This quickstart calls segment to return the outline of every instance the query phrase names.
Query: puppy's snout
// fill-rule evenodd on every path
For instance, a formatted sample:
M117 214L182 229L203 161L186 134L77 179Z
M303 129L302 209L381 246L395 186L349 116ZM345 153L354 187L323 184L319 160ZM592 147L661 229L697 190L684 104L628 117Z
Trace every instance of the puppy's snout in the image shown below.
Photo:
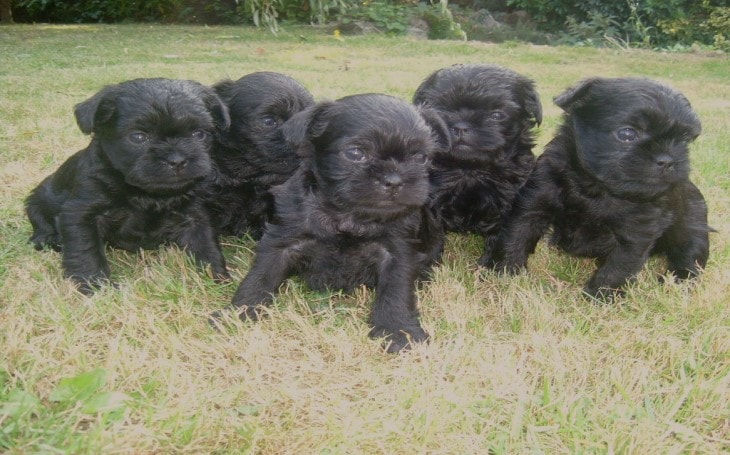
M184 169L188 162L188 159L183 155L179 153L174 153L167 156L164 160L167 165L176 170Z
M669 170L674 166L675 162L674 158L667 154L661 154L655 158L655 164L660 168L664 170Z
M392 191L396 191L401 188L404 184L403 177L399 174L394 172L390 172L383 175L380 180L382 185L387 189Z
M457 122L450 127L450 129L453 135L457 137L461 137L468 133L470 126L468 123L464 122Z

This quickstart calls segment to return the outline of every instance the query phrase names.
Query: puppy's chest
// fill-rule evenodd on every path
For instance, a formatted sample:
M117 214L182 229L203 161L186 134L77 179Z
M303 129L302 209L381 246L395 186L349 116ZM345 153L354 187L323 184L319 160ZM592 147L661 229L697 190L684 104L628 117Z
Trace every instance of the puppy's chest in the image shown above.
M377 284L378 272L382 265L391 255L388 248L382 243L377 241L358 239L340 235L331 237L326 240L314 240L304 243L300 251L302 257L296 272L314 289L322 290L327 289L341 289L350 291L359 286L364 285L372 287Z
M497 178L488 172L480 171L459 172L452 171L433 174L432 179L432 206L449 231L486 233L492 230L506 211L510 208L519 187L525 177L514 173L507 172Z
M631 201L606 195L590 197L583 195L571 195L565 202L565 210L554 218L554 230L553 241L563 248L576 254L592 256L601 256L595 251L603 251L619 243L651 244L659 238L671 224L674 218L673 212L663 205L663 201L641 202Z
M177 241L181 233L193 223L192 217L186 211L179 209L154 210L150 209L145 210L128 206L111 208L103 212L97 219L97 224L103 239L113 246L127 250L148 249L153 249L164 243Z

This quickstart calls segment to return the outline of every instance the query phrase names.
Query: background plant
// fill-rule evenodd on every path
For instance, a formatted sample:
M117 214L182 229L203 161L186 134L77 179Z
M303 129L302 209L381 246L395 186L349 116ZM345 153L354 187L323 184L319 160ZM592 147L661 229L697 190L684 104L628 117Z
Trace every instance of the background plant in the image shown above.
M722 50L728 47L730 24L727 0L588 0L581 2L566 0L501 0L479 1L456 0L452 6L448 0L394 0L207 0L203 2L192 0L82 0L71 2L56 0L14 0L14 19L19 22L86 23L148 22L225 24L253 24L277 32L280 23L321 25L333 22L346 23L368 21L384 33L403 34L414 17L424 19L430 26L429 37L433 39L473 39L493 41L518 40L538 43L553 42L564 44L597 45L616 44L622 47L634 47L683 49L696 43ZM530 14L528 21L499 28L484 29L479 27L478 18L487 9L496 16L522 10Z
M712 45L717 35L720 42L728 37L727 0L627 0L623 1L593 0L578 2L563 0L506 0L509 6L526 10L543 29L555 32L567 31L568 35L577 36L579 42L589 30L593 30L597 33L591 40L597 41L602 38L605 30L600 24L607 19L611 20L616 33L608 35L610 39L619 39L635 45L648 47L655 46L664 47L676 44L690 45L695 42Z

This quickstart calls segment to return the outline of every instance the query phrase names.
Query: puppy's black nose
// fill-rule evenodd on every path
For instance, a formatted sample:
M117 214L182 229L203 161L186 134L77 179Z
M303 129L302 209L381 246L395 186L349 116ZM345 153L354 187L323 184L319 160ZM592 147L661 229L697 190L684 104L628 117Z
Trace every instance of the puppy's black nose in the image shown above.
M469 131L470 127L469 123L463 122L458 122L454 124L449 128L454 136L460 137L467 133Z
M384 187L392 191L395 191L402 187L404 183L401 175L397 173L391 172L387 173L381 177L381 182Z
M670 170L674 165L674 158L667 154L663 154L655 157L655 162L657 166L664 170Z
M188 161L186 157L178 153L174 153L164 158L164 160L167 165L176 170L180 170L184 168Z

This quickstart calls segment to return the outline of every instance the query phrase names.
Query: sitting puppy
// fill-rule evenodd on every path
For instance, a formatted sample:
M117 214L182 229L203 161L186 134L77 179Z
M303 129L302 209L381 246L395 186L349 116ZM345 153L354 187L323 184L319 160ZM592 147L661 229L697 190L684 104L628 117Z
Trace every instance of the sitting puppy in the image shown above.
M534 165L533 145L533 127L542 122L542 109L539 97L531 80L508 69L490 65L474 64L452 66L437 71L428 77L417 89L413 101L433 108L442 116L452 135L450 149L443 150L434 155L430 179L432 186L431 207L435 217L441 221L446 232L473 232L485 237L485 250L478 263L483 264L489 261L494 243L504 219L510 210L515 197Z
M225 80L215 85L214 89L229 108L231 117L231 128L220 135L220 142L215 148L212 155L217 169L216 181L211 189L210 203L215 225L222 234L241 236L247 232L255 238L260 238L262 229L273 213L273 198L269 192L271 186L283 183L297 168L300 160L285 142L281 129L282 125L293 115L314 103L313 97L300 83L285 75L272 72L257 72L245 76L236 81Z
M371 316L371 337L386 337L390 343L388 352L395 352L428 338L419 323L415 290L416 279L427 261L436 239L429 236L427 209L429 156L449 137L445 126L435 115L426 117L408 103L386 95L366 94L347 97L333 102L322 102L292 118L285 126L287 136L303 156L302 166L286 183L275 188L276 214L260 241L253 266L234 295L232 305L240 310L241 318L257 319L256 306L269 304L280 284L289 276L300 275L314 290L341 289L349 291L363 284L375 288L376 297Z
M667 255L670 271L680 279L698 275L707 262L709 246L706 204L701 193L689 179L688 144L701 133L700 122L684 96L669 88L645 79L628 78L610 79L596 78L587 80L561 94L554 101L566 112L563 125L538 160L536 167L519 196L498 245L492 265L513 272L524 267L541 236L552 226L552 243L571 254L597 258L599 267L583 289L588 295L611 300L625 282L639 272L651 253Z
M170 241L186 249L201 263L209 263L216 279L229 278L225 263L201 195L201 182L209 177L212 170L209 154L216 130L227 128L230 121L227 108L211 89L192 81L160 79L138 79L107 87L75 108L76 121L82 132L94 135L89 146L73 155L31 192L26 201L26 211L33 228L32 241L38 251L45 246L62 251L62 263L65 276L70 278L87 294L110 277L104 250L106 244L129 250L153 248Z

